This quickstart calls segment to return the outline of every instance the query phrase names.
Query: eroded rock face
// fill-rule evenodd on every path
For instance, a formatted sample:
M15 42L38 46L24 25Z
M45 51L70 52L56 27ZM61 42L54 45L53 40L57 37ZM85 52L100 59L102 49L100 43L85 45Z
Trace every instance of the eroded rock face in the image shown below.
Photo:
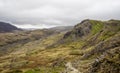
M104 53L104 57L103 57L99 59L97 60L99 61L95 61L92 65L91 68L90 68L88 73L120 73L120 48L119 47L108 51Z
M72 31L67 32L64 36L63 38L68 38L69 36L73 36L77 38L82 37L87 35L91 32L92 26L89 20L85 20L75 26Z

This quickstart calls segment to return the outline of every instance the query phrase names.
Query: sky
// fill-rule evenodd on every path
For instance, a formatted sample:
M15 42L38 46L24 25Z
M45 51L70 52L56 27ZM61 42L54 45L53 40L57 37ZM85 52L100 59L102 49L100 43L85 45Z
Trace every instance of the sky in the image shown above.
M87 19L103 20L118 19L119 21L120 17L120 0L0 0L0 21L3 21L11 23L16 26L20 28L37 28L35 29L44 28L48 28L56 26L69 26L74 25L81 22L82 20Z

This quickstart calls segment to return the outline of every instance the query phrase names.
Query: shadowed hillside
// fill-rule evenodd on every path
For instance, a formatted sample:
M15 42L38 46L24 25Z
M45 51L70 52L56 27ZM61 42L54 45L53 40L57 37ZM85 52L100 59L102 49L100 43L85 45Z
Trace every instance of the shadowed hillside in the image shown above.
M20 29L8 23L2 22L0 22L0 32L11 32L16 30L20 30Z

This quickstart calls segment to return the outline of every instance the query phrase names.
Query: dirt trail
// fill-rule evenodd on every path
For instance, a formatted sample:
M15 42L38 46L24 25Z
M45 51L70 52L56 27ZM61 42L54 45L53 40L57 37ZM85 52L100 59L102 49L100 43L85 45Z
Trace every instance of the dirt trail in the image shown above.
M78 71L80 70L78 70L72 66L71 62L69 62L64 66L66 66L66 70L65 73L82 73Z

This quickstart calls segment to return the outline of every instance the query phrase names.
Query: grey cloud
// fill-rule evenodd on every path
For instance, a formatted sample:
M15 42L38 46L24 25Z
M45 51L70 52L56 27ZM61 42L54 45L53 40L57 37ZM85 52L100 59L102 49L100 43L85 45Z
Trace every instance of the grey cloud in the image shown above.
M58 26L69 25L73 25L80 22L81 20L89 18L90 19L108 20L109 19L120 19L120 0L0 0L0 20L10 22L20 27L22 27L22 26L27 28L34 26L34 27L38 27L42 28L43 27Z

